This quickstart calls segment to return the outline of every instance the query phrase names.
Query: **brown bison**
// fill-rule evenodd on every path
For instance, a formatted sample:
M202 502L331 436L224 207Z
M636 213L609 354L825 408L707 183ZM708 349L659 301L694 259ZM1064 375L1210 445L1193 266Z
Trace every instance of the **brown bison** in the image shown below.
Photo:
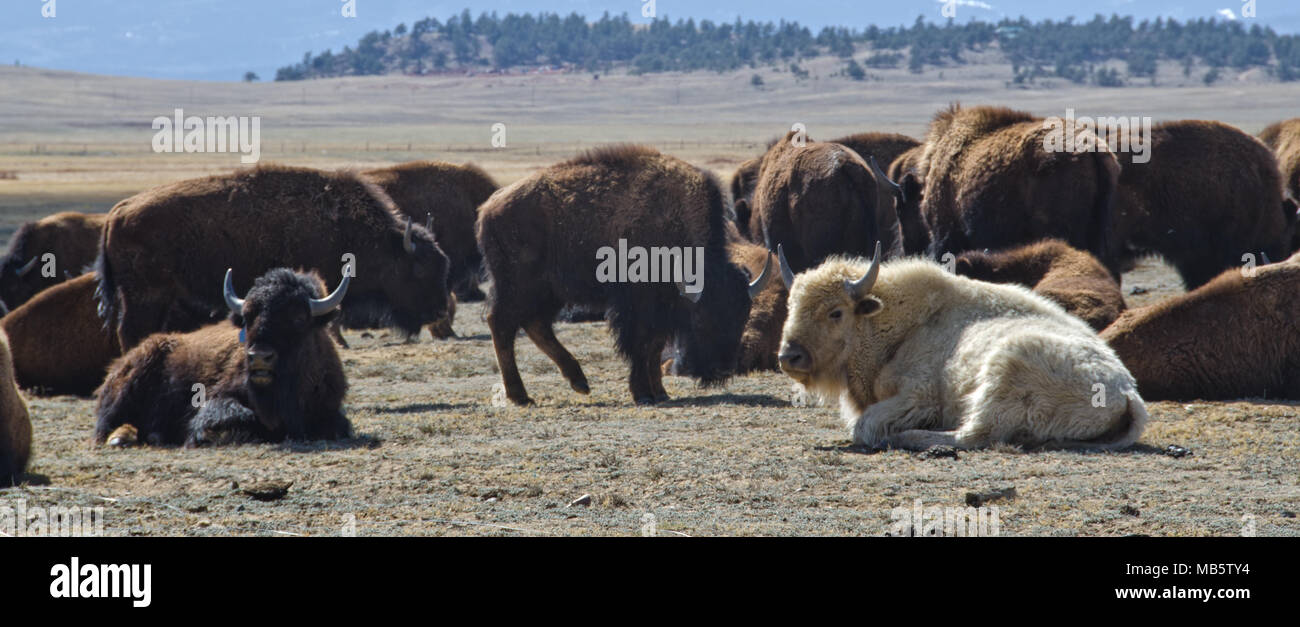
M473 237L478 207L499 188L494 179L474 164L458 165L435 161L418 161L362 172L382 187L403 213L431 229L440 247L449 259L448 286L461 302L481 301L484 296L478 284L482 268L482 256Z
M1196 290L1144 307L1127 311L1101 333L1137 380L1142 396L1151 400L1224 400L1250 397L1300 399L1300 332L1295 323L1295 312L1300 310L1300 254L1284 262L1248 269L1230 269Z
M1300 201L1300 117L1272 124L1259 134L1259 138L1270 148L1275 152L1286 189L1293 200Z
M1114 244L1124 248L1115 252L1127 260L1152 252L1160 254L1177 269L1188 289L1198 288L1226 269L1265 257L1274 260L1287 258L1296 248L1296 205L1283 199L1283 185L1274 154L1257 139L1229 125L1211 121L1186 120L1159 124L1151 129L1149 163L1134 163L1134 152L1116 152L1122 166Z
M1104 254L1120 169L1115 159L1091 130L1079 130L1076 135L1087 139L1071 143L1072 150L1047 150L1049 134L1055 131L1030 114L999 107L964 108L954 105L938 113L931 124L919 170L924 184L921 196L921 211L932 238L927 252L934 259L971 250L1008 248L1050 237L1060 238L1076 248L1092 252L1118 276L1118 265ZM1095 151L1085 150L1088 145L1103 147Z
M25 471L30 456L31 438L31 424L27 407L15 383L8 339L4 332L0 330L0 487L15 485L20 482Z
M660 357L669 340L675 339L683 372L710 385L725 381L737 368L740 341L752 300L771 273L765 273L748 286L744 272L727 260L724 193L713 176L683 161L637 145L596 149L523 179L495 193L480 209L476 235L492 280L488 321L507 397L516 404L531 404L518 371L513 348L519 328L557 365L574 390L586 394L590 388L579 364L555 337L552 326L556 313L569 304L607 309L618 352L630 361L629 389L636 403L652 403L668 399L661 380Z
M428 230L400 214L389 197L370 180L352 172L331 172L279 166L263 166L233 174L188 180L158 187L121 201L108 215L98 260L100 314L116 332L123 350L129 350L153 332L193 330L217 318L223 304L210 285L219 284L225 268L233 267L235 286L249 286L254 278L275 267L330 269L355 261L355 277L343 314L365 321L381 320L412 336L423 326L444 317L448 308L447 259Z
M98 278L91 272L43 291L0 321L0 326L10 336L15 378L21 387L47 394L69 394L88 396L101 384L111 362L121 354L114 334L107 330L96 313L97 302L94 295Z
M832 140L831 143L840 144L853 150L866 161L870 157L875 157L878 163L886 165L891 164L905 153L923 145L918 140L902 134L878 132L864 132Z
M863 160L857 153L839 144L808 141L801 147L792 131L764 155L753 197L753 216L750 222L751 238L757 235L768 248L783 247L795 273L808 268L835 254L866 255L877 240L883 241L886 258L902 254L902 240L894 208L898 188L880 171L874 159Z
M1125 310L1125 304L1119 284L1105 267L1090 254L1072 248L1064 242L1050 239L1033 244L995 253L967 252L955 258L955 274L987 282L1021 284L1052 300L1099 331L1105 328Z
M90 214L62 212L22 225L10 240L8 253L0 260L0 299L9 310L16 309L40 291L82 274L94 263L106 214Z
M921 212L921 200L923 193L923 186L920 171L921 160L925 151L925 144L920 144L900 154L890 165L887 174L889 179L896 182L901 189L901 200L897 203L896 210L903 240L904 253L910 255L926 254L931 241L929 229Z
M151 444L192 446L263 441L334 439L349 437L352 428L341 408L348 387L339 356L325 328L340 306L352 280L346 271L337 290L325 297L322 279L278 267L257 278L245 299L238 298L232 284L232 270L227 270L223 297L230 310L230 319L184 334L166 333L152 336L118 360L99 390L95 439L100 443L124 425L131 425L140 439Z
M733 203L733 220L742 236L753 241L761 241L762 233L752 233L750 229L752 217L752 195L757 182L759 170L762 160L761 156L747 160L740 165L731 180L730 185Z

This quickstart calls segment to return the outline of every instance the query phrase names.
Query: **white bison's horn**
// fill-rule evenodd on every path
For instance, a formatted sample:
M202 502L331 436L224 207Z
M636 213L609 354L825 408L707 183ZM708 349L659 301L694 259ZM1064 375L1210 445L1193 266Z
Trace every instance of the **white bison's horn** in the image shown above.
M34 268L38 260L38 257L33 257L31 260L19 268L17 271L18 276L24 276L31 272Z
M336 288L333 293L322 299L309 299L312 317L324 315L329 313L339 308L349 287L351 279L350 264L344 270L342 280Z
M777 249L782 278L787 290L792 289L795 278L794 274L790 268L789 262L784 254L782 245L778 244Z
M878 276L880 267L881 244L878 240L875 246L874 256L870 267L866 273L860 278L856 280L844 279L844 288L851 298L855 301L861 300L870 294Z
M224 296L227 306L231 311L236 312L242 311L244 300L238 297L234 289L232 277L233 273L233 269L228 269L224 281Z
M770 278L769 272L771 263L771 258L770 254L765 257L765 265L759 276L753 282L749 283L748 288L749 295L751 300L755 299L762 291L766 286Z
M404 235L404 248L409 253L415 253L415 246L412 237L412 222L410 216L406 216L406 221Z
M900 203L906 202L905 194L902 187L891 179L880 168L874 156L869 156L869 164L873 173L877 180L885 182L892 188L892 192L896 195Z

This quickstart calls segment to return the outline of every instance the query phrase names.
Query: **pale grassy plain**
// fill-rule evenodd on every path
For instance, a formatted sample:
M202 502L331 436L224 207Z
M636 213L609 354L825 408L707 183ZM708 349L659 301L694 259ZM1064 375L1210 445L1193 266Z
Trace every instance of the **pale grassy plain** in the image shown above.
M342 352L351 384L347 409L359 437L343 443L192 450L156 449L106 450L88 444L94 401L67 397L32 398L36 445L29 485L0 492L0 497L44 504L105 506L108 534L337 535L353 520L358 534L637 534L650 513L662 535L881 535L889 529L891 509L922 499L925 505L962 506L966 492L1016 487L1017 499L999 503L1003 535L1236 535L1251 515L1260 535L1296 535L1300 502L1300 406L1269 401L1151 405L1154 422L1135 450L1119 454L1030 453L1002 450L962 453L959 459L925 460L903 452L867 453L850 448L832 407L792 407L790 380L776 373L742 377L721 390L700 390L681 377L666 380L673 401L659 408L634 408L626 391L626 370L600 325L558 325L558 335L582 362L594 389L588 398L571 393L550 362L525 340L518 343L524 380L539 406L522 410L492 403L497 374L480 304L462 308L454 341L398 344L383 335L348 334L355 348ZM0 243L22 222L58 210L100 211L149 185L239 168L237 155L154 154L150 121L182 107L188 115L261 115L263 160L319 167L364 167L420 158L479 163L504 184L595 144L644 142L725 175L794 123L804 123L815 140L866 130L897 131L920 137L931 114L949 102L1006 104L1044 115L1122 115L1225 120L1253 133L1272 121L1296 115L1298 89L1243 75L1209 88L1173 67L1163 68L1156 87L1097 89L1059 83L1024 90L1007 86L1010 67L993 63L925 72L874 71L865 83L831 76L839 64L826 59L805 64L818 79L801 80L769 68L719 75L589 75L355 78L282 84L185 83L0 67ZM1128 298L1136 306L1178 292L1178 282L1164 265L1148 261L1126 277L1126 287L1150 290ZM231 486L259 479L293 480L288 496L271 504L250 500ZM1159 453L1169 443L1191 448L1194 455L1177 460ZM491 147L494 123L506 124L506 148ZM592 507L564 507L582 494L592 494ZM761 91L749 85L755 72L765 79Z

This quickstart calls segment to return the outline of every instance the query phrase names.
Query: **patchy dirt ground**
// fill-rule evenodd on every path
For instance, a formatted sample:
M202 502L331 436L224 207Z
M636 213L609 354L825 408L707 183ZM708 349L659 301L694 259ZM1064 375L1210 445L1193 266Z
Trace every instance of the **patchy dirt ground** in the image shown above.
M1016 497L997 501L1001 535L1237 535L1252 522L1258 535L1297 535L1300 506L1300 404L1263 402L1152 404L1153 423L1135 450L1117 454L999 450L961 452L958 458L927 459L907 452L864 452L851 448L833 407L793 407L791 381L775 372L736 379L724 389L697 389L688 378L665 379L672 401L658 408L635 408L626 392L626 372L602 324L558 324L558 335L581 361L594 389L589 398L572 393L554 366L524 338L519 342L521 371L537 407L516 409L492 400L499 381L480 304L464 306L456 324L459 340L399 343L383 334L348 333L353 348L342 353L352 388L346 406L357 436L345 442L191 450L142 448L116 450L89 445L94 401L66 397L32 398L36 449L28 485L0 491L0 500L25 499L28 505L104 506L106 535L341 535L354 528L357 535L638 535L651 518L658 535L884 535L895 507L964 506L967 494L1015 488ZM237 489L265 479L293 482L285 497L258 502ZM1125 285L1176 291L1177 282L1158 267L1131 274ZM1187 447L1193 454L1178 459L1163 453L1168 444ZM568 505L587 494L591 505Z

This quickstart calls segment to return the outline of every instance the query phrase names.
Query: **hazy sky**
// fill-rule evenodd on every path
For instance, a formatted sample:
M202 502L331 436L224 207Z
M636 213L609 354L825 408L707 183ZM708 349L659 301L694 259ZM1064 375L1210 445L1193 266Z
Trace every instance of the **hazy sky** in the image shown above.
M272 79L275 68L299 61L305 51L339 50L372 29L384 30L431 15L443 19L468 7L473 12L577 12L596 19L605 11L641 20L642 0L483 0L450 2L411 0L356 0L356 19L341 17L342 0L0 0L0 62L110 74L213 80L236 80L248 69ZM1097 13L1187 19L1227 15L1286 33L1300 32L1300 0L1254 0L1256 18L1241 18L1246 0L1096 0L1089 2L1050 0L957 0L957 20L1027 16L1032 19L1088 18ZM793 20L816 29L827 25L862 26L911 24L919 14L940 23L942 0L811 0L800 2L761 0L654 0L658 16L732 21L736 16L763 21ZM44 18L41 11L52 3L54 18Z

